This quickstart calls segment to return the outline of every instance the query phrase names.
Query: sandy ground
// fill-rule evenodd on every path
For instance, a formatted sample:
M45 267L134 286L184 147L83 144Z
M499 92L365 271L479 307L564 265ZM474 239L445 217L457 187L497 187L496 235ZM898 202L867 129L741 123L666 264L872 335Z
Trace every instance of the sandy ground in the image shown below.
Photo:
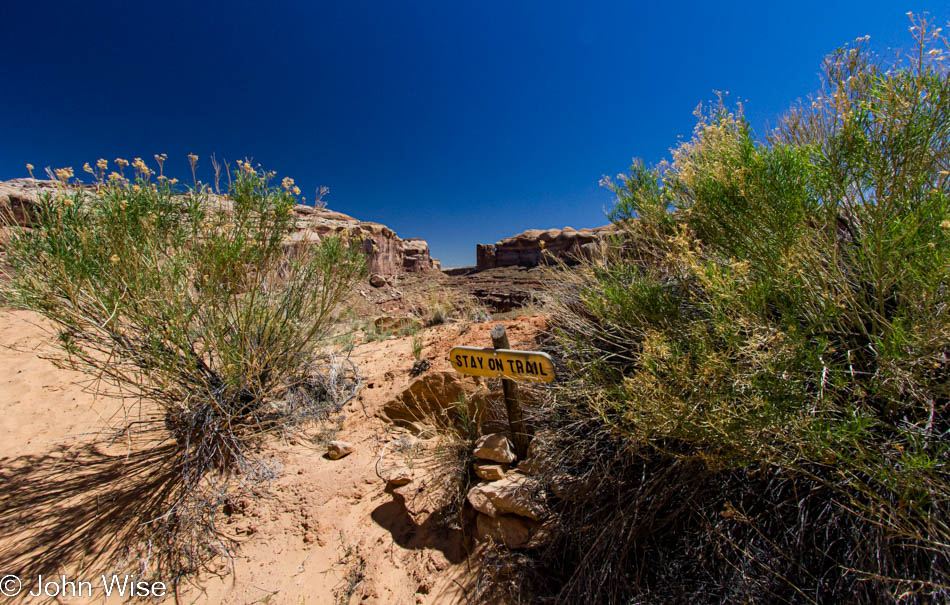
M374 469L379 450L389 437L389 426L376 415L382 405L407 386L413 359L409 337L357 345L352 354L365 380L359 397L348 404L336 438L356 444L355 453L333 462L313 440L268 441L263 454L280 464L281 472L264 497L243 501L226 521L226 530L243 542L226 575L201 577L201 588L186 585L179 597L182 603L447 603L463 601L472 576L471 542L457 531L419 527L384 488ZM77 526L83 528L87 539L97 530L95 514L83 505L86 515L66 516L56 505L83 492L83 474L59 463L81 449L90 432L102 429L122 406L117 400L91 394L82 388L83 375L58 368L42 356L49 342L33 313L0 309L0 490L0 500L22 508L13 514L8 508L0 528L0 577L41 556L50 557L66 572L80 567L84 545L74 548ZM424 330L423 357L429 359L434 370L448 370L447 352L452 345L490 346L490 323L448 324ZM530 346L543 322L538 317L506 320L513 348ZM109 571L88 566L82 573L93 578L94 598L61 598L68 603L103 602L98 575ZM15 599L0 598L0 602L23 602L23 594L35 585L35 578L23 578L25 591ZM106 545L116 530L103 526L95 539ZM96 452L87 453L87 468L94 468ZM128 469L135 469L135 459L129 458Z

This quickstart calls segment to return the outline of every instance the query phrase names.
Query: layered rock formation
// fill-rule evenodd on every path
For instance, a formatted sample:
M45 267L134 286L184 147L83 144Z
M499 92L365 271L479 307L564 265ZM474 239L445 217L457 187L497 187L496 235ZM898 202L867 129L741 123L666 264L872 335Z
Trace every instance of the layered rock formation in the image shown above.
M381 275L394 275L402 273L425 272L438 267L438 261L431 258L427 242L419 238L401 239L389 228L379 223L360 221L347 215L330 210L298 205L295 209L298 218L296 232L289 237L288 244L295 245L316 241L328 234L361 241L361 246L368 259L368 269L370 273Z
M295 232L288 237L287 244L293 246L314 242L327 235L338 235L347 239L359 241L367 256L369 273L383 275L394 275L402 273L423 272L439 267L437 260L431 258L428 245L424 240L416 238L402 240L388 227L378 223L361 221L347 215L327 209L298 205L295 209L297 224ZM20 225L29 226L32 220L32 209L41 195L55 191L58 186L56 182L30 179L13 179L0 183L0 211L5 217L9 212ZM212 196L212 202L225 211L230 204L226 197Z
M608 235L615 232L613 224L597 228L576 230L570 227L546 230L531 229L493 244L478 244L476 248L477 265L475 269L479 271L500 267L516 266L531 267L550 262L556 259L568 262L589 254L598 241Z

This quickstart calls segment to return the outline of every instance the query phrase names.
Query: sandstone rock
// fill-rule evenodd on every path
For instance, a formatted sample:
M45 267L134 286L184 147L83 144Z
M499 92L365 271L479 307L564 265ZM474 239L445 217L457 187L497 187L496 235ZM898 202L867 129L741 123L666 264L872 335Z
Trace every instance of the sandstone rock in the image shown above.
M433 501L431 497L427 497L428 491L424 480L417 477L405 484L399 485L387 483L387 491L392 494L393 498L403 506L410 517L417 525L422 525L433 512Z
M476 266L477 270L483 270L497 267L496 246L489 244L476 244Z
M382 479L390 486L396 487L409 484L413 479L413 471L404 465L397 463L391 463L382 467L379 472Z
M401 240L400 248L402 255L402 270L405 272L424 272L439 268L438 262L430 257L429 248L427 242L419 238L410 238L405 240Z
M519 473L509 473L503 479L490 482L481 483L471 489L467 496L468 500L476 510L491 517L496 517L502 514L512 514L534 520L539 520L545 513L545 508L539 500L539 492L540 484L538 480Z
M488 483L481 483L469 490L467 495L467 499L474 509L480 513L493 517L500 514L497 508L492 501L488 494L480 488Z
M595 241L580 245L579 258L587 259L591 259L603 254L603 241Z
M453 371L430 371L411 381L406 389L399 396L383 405L382 415L391 422L401 420L418 421L437 426L449 426L455 423L459 412L455 407L460 405L460 399L464 397L466 409L461 411L479 422L483 410L487 390L478 386L472 381Z
M484 435L477 440L473 454L476 458L498 462L506 464L514 462L516 458L512 445L508 438L504 434L498 433L488 435Z
M4 182L0 182L0 214L5 220L9 216L17 225L28 227L33 225L36 215L36 205L43 194L56 192L58 184L52 181L37 180L28 178L21 179L14 179Z
M305 245L314 242L327 235L336 235L357 243L367 257L367 268L370 273L385 276L408 272L423 272L431 270L433 266L427 245L422 239L402 240L391 229L378 223L360 221L339 212L298 205L295 213L298 219L296 231L286 242L291 245Z
M511 549L534 548L543 544L547 537L542 524L537 521L509 515L501 515L494 517L479 513L476 520L476 536L479 541L486 541L491 540L497 543L501 543Z
M575 230L569 227L545 230L531 229L493 244L477 244L476 249L476 267L479 271L498 267L515 266L531 267L557 260L571 262L593 252L590 248L583 248L588 244L602 240L608 235L616 232L616 227L611 224L599 228Z
M374 273L374 274L370 275L369 280L370 285L376 288L379 288L387 285L387 280L378 274Z
M327 455L330 459L335 460L339 459L353 452L355 448L353 444L343 441L335 440L329 442Z
M484 480L491 481L503 479L507 470L507 465L501 464L496 464L474 463L474 469L477 476Z

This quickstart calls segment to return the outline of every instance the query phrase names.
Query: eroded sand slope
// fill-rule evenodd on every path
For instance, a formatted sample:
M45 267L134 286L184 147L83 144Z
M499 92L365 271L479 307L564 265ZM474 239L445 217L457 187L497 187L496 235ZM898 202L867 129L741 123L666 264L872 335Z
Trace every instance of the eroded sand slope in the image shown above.
M328 460L315 440L267 441L262 454L280 464L280 474L264 497L242 499L227 519L224 529L243 542L230 573L202 578L202 588L186 586L181 595L183 603L332 603L351 592L350 602L385 603L446 603L461 600L472 576L470 544L462 532L427 525L418 526L385 489L374 468L381 446L390 438L389 426L376 415L381 406L407 386L413 359L409 336L358 345L351 354L365 380L360 396L348 404L337 437L356 444L356 452L338 461ZM120 401L84 390L82 374L58 368L41 355L51 350L37 315L23 311L0 310L0 468L4 489L37 492L39 507L22 507L21 526L15 535L0 536L0 573L42 556L63 556L63 569L72 574L81 545L66 548L71 536L83 534L69 523L80 524L79 517L57 518L56 500L69 499L68 489L83 492L82 465L93 469L95 452L82 452L90 433L120 419ZM431 361L433 370L449 370L446 354L452 345L490 346L489 323L440 325L423 331L423 356ZM513 347L530 345L543 322L538 318L506 320ZM107 550L111 535L85 536ZM95 533L95 513L85 510L92 522L85 528ZM108 569L89 569L83 573L97 577ZM52 553L38 553L36 545L52 547ZM122 454L122 444L116 444L108 454ZM35 525L31 552L27 538ZM67 493L56 494L57 486L66 486ZM102 602L99 590L92 602ZM68 599L78 604L89 599ZM82 463L67 464L64 458Z

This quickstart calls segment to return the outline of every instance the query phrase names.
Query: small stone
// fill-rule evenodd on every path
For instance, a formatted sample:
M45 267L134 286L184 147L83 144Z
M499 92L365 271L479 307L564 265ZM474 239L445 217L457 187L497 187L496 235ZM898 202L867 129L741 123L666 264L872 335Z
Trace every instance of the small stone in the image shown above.
M498 433L481 436L476 442L473 455L477 458L508 464L514 462L516 458L512 445L508 438L504 434Z
M467 499L476 510L494 518L500 514L512 514L538 521L546 512L544 505L539 500L540 482L536 479L520 473L515 472L506 474L504 478L499 480L481 483L471 489L467 495Z
M348 442L335 440L330 442L329 441L327 454L330 459L335 460L339 459L352 453L355 449L354 445Z
M413 474L412 470L405 466L400 464L394 464L380 469L380 475L387 484L387 486L397 487L409 484L413 478Z
M381 275L373 273L369 278L369 282L372 287L379 288L385 286L387 283L385 279Z
M482 479L489 481L493 481L503 479L507 470L507 465L499 464L474 463L474 469L477 476Z

